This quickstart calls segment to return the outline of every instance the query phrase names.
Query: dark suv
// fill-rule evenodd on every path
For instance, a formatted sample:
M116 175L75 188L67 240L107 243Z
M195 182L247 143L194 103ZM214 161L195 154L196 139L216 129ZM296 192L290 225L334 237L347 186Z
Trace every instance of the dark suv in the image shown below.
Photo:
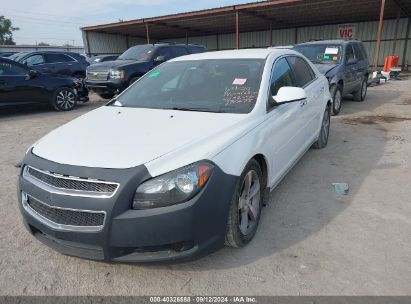
M9 58L26 65L31 69L35 70L42 73L66 75L82 79L85 77L86 68L89 64L84 57L79 54L73 52L49 51L38 51L34 52L29 52L16 54Z
M156 66L170 59L181 56L196 53L201 53L207 51L205 47L200 45L182 44L154 44L138 45L130 48L120 55L117 60L93 64L87 68L87 73L86 84L88 88L94 91L103 98L109 99L126 88L140 77Z
M326 76L330 85L330 92L333 99L333 104L332 111L335 116L341 111L342 97L351 93L356 101L362 101L366 98L369 69L369 62L366 50L362 42L354 40L324 40L304 43L296 45L294 49L298 51L308 58L316 65L320 72Z

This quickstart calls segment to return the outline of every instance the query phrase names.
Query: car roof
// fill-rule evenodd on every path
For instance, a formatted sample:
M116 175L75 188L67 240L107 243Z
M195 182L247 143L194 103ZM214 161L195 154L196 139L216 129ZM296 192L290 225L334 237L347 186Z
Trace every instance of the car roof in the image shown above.
M359 43L361 42L357 40L353 40L335 39L331 39L329 40L321 40L311 41L303 43L297 44L298 46L301 45L322 44L342 44L355 43Z
M220 51L215 51L186 55L169 60L172 61L200 60L213 59L265 59L271 54L275 54L278 56L285 54L295 54L300 55L299 53L292 50L286 49L264 48L255 48L251 49L228 50Z

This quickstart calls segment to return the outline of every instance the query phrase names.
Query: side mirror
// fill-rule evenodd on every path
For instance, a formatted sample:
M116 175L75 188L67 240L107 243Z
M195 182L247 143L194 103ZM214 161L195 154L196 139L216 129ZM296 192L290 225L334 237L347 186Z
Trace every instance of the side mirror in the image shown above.
M25 60L21 63L27 66L28 64L27 65L27 60Z
M155 63L158 64L162 63L166 61L166 57L164 56L157 56L154 60Z
M294 102L303 100L307 98L307 96L304 90L304 89L297 87L281 87L278 92L276 96L272 96L272 98L275 104L282 104Z
M26 80L32 79L36 77L37 76L37 72L34 70L29 70L29 72L27 74Z

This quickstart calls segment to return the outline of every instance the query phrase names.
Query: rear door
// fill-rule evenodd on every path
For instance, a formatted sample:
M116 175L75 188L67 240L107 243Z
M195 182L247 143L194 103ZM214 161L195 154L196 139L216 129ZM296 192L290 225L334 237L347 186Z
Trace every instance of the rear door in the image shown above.
M313 138L317 136L318 128L318 123L320 120L320 116L323 112L320 108L324 105L321 99L325 89L324 84L318 81L315 73L305 59L297 56L289 56L287 59L294 73L296 81L298 87L303 88L307 96L306 102L301 105L302 109L300 118L304 123L302 132L300 134L301 147L305 147L311 145Z
M25 103L31 103L39 101L39 95L41 95L42 88L34 84L28 76L29 69L28 69L22 65L17 63L0 61L0 106L4 106Z
M55 74L59 74L71 76L75 71L76 69L76 64L78 64L78 62L73 58L72 57L65 54L59 53L46 53L45 56L46 66Z

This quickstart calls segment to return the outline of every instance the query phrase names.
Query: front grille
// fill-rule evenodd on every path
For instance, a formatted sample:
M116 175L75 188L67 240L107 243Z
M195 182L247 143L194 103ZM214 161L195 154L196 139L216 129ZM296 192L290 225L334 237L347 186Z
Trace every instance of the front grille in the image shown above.
M31 167L28 167L27 171L29 175L46 184L53 187L62 189L78 191L85 192L91 192L103 194L112 194L117 190L118 184L106 182L98 181L69 177L62 176L51 173L47 173Z
M61 208L52 207L45 204L30 196L27 196L27 202L28 206L40 215L45 218L54 223L61 225L77 226L92 227L101 226L104 224L104 220L105 216L104 212L93 212L77 210L59 209Z
M87 76L88 80L96 81L103 80L103 81L108 79L109 73L108 71L97 71L93 72L89 71L91 72L87 72Z

